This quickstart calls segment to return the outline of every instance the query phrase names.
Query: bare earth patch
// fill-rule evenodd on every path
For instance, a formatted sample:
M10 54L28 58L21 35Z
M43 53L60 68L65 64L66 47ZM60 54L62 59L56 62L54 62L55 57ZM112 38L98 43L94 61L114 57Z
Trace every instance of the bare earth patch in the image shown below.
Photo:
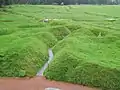
M61 90L98 90L96 89L95 89L79 85L76 85L67 83L52 81L47 80L43 77L35 77L30 79L26 79L20 78L22 79L18 78L1 78L0 81L0 90L45 90L45 88L53 87L54 88L59 88Z

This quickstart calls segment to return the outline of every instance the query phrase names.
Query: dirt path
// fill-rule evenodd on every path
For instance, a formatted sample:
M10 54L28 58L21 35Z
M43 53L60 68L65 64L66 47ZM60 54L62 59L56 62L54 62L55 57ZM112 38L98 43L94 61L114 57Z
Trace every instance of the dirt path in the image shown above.
M51 87L58 88L62 90L98 90L96 89L90 88L78 85L71 84L60 82L46 80L45 78L41 77L34 77L36 78L28 79L23 79L15 78L17 79L9 78L1 78L0 81L0 90L45 90L45 88Z

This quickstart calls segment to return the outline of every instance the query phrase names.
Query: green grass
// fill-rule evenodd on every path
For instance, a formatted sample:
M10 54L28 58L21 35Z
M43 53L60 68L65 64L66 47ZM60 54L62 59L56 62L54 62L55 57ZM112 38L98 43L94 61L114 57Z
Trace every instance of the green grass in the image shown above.
M7 8L5 12L1 11L0 14L0 42L1 40L0 47L0 77L13 77L34 76L37 72L44 64L48 58L48 48L52 48L54 53L54 60L47 69L44 74L48 79L68 82L101 88L104 90L120 90L120 59L119 53L120 55L120 14L119 12L120 6L99 6L95 5L95 6L90 5L72 6L73 5L67 6L55 6L47 5L49 6L39 5L12 5L11 8ZM40 21L45 18L52 19L47 23L42 22ZM116 20L107 20L111 18Z
M65 39L60 43L55 46L53 50L54 50L55 55L54 60L50 65L45 74L48 77L46 78L57 80L70 82L85 85L99 87L105 90L119 90L120 86L119 85L120 80L119 75L120 75L119 66L120 61L119 60L120 49L119 46L119 40L117 36L109 34L105 36L101 37L96 37L96 35L90 31L88 31L84 29L80 29L80 30L75 33L75 32Z

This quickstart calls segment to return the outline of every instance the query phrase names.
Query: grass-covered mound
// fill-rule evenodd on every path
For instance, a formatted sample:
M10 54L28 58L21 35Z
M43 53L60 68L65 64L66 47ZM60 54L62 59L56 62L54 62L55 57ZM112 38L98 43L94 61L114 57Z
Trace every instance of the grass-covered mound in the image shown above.
M54 60L50 65L48 69L46 70L45 75L48 79L52 79L61 81L65 81L80 84L90 86L98 87L103 89L104 90L119 90L120 88L120 84L119 86L120 80L119 76L120 74L119 66L120 60L119 62L120 56L119 57L120 52L119 42L120 36L119 38L120 32L114 31L114 33L111 31L107 31L107 29L105 33L101 30L99 29L99 32L102 32L101 36L99 38L94 32L98 32L97 28L96 30L95 28L93 33L93 31L91 29L87 29L81 28L82 29L78 30L70 35L65 39L54 47L53 50L55 54Z
M114 68L105 67L96 63L91 62L87 62L82 59L84 58L79 58L73 54L74 53L68 51L68 49L65 49L58 53L57 54L55 58L55 60L50 66L46 72L45 75L47 75L47 79L48 78L52 80L55 79L53 80L63 81L79 84L90 86L98 87L103 89L104 90L119 90L120 86L119 85L120 80L119 75L120 75L120 71Z
M1 49L0 54L0 76L34 76L39 69L40 68L43 66L46 61L48 57L47 56L47 47L45 43L41 41L36 38L32 37L33 38L29 37L27 38L15 40L11 43L10 43L8 47L3 47L5 48Z

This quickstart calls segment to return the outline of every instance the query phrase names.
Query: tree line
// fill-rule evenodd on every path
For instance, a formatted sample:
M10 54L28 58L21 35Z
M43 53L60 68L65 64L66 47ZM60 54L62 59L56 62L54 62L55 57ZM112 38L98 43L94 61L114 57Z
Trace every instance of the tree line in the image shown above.
M106 4L120 4L120 0L40 0L43 2L41 3L52 4L54 3L61 4L61 2L64 2L65 5L74 4L72 5L77 4L99 4L97 5Z
M68 5L73 4L73 5L78 4L96 4L101 5L102 4L106 5L106 4L110 5L114 4L112 5L116 4L120 4L120 0L0 0L0 6L4 5L15 4L56 4L60 5L62 2L64 5Z

